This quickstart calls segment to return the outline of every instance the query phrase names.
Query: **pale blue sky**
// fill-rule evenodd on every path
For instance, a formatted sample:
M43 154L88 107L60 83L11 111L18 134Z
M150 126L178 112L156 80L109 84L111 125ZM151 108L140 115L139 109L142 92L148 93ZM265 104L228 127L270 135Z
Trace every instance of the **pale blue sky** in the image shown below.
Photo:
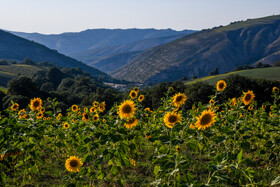
M226 25L233 21L245 20L249 18L254 18L280 14L280 0L0 0L0 28L14 31L47 33L78 32L86 29L103 28L149 28L164 29L169 28L177 30L189 29L198 30L206 28L210 28L221 25Z

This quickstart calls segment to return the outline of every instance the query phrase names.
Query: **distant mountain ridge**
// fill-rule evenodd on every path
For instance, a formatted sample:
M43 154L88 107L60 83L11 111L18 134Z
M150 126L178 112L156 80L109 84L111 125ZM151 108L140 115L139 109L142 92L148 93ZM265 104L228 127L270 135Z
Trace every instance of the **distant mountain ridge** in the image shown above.
M174 35L187 34L194 32L190 30L177 31L170 29L164 29L160 30L152 29L89 29L84 31L78 32L73 32L58 34L53 34L49 35L36 33L10 32L16 35L36 42L44 45L52 49L55 49L61 53L72 56L72 54L91 49L99 48L116 46L131 43L140 40L154 38L170 36Z
M116 78L131 81L135 81L148 84L156 84L161 82L177 80L185 76L189 78L196 76L200 77L207 75L216 68L219 68L220 72L226 72L230 71L239 65L252 64L259 62L266 63L273 63L275 59L280 58L280 15L261 18L233 23L227 26L204 30L196 33L191 34L176 40L144 51L131 60L125 65L114 71L111 75Z
M85 71L89 72L93 76L96 78L101 78L107 81L112 81L112 78L106 74L96 69L74 59L66 56L57 52L56 50L52 50L42 45L28 40L17 36L13 34L0 30L0 59L4 59L15 60L21 61L28 57L36 62L40 62L44 61L51 62L58 66L65 67L81 67Z

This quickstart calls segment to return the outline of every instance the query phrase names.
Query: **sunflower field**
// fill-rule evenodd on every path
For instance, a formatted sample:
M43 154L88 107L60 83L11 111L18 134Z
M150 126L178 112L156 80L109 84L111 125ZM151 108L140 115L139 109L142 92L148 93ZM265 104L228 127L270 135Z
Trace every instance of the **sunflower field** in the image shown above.
M165 95L159 108L152 110L141 105L145 97L136 86L123 101L106 110L106 102L96 101L90 106L82 108L74 104L68 109L67 114L62 114L56 99L48 99L47 104L39 98L32 99L28 107L24 109L16 103L11 102L11 107L3 111L0 120L0 186L22 186L26 185L37 186L133 186L240 186L244 185L259 186L280 185L280 164L279 160L280 144L280 101L279 88L275 87L271 90L271 96L275 102L257 103L255 100L256 96L253 90L244 90L243 94L234 98L230 98L225 102L220 102L218 96L226 89L227 83L222 80L217 83L214 95L209 96L209 104L194 103L191 109L183 112L182 108L189 97L183 93L177 93L171 86Z

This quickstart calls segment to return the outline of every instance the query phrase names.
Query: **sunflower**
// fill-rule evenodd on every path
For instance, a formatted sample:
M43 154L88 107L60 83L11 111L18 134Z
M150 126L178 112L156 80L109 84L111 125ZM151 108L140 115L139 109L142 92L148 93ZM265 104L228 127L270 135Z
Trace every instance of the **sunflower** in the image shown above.
M209 104L215 103L214 102L214 100L212 99L210 99Z
M136 165L136 161L134 159L130 159L130 161L131 165L135 167Z
M262 105L262 109L266 110L264 109L266 109L266 105Z
M19 108L19 104L18 103L14 103L11 107L11 110L14 111L18 110Z
M187 99L187 96L183 93L178 93L172 97L172 102L175 107L179 107L184 104Z
M143 96L145 95L141 95L138 97L138 101L141 102L143 101L145 97Z
M181 115L177 113L173 112L167 112L164 117L164 121L166 126L169 128L173 128L175 124L175 123L179 122L177 123L181 123Z
M216 114L213 111L209 110L204 110L200 116L195 118L197 118L197 121L195 125L198 129L198 130L202 129L202 130L206 129L206 128L211 126L215 121Z
M86 107L82 110L84 110L84 112L88 112L88 108Z
M45 108L43 107L41 107L40 110L40 112L44 113L45 112Z
M97 106L98 108L99 102L95 101L94 100L93 105L96 109Z
M246 92L243 92L244 96L243 97L243 101L245 105L247 105L253 102L255 96L253 92L254 91L248 90L248 92L244 93Z
M90 113L94 113L95 112L95 108L93 107L90 108Z
M133 90L132 90L129 95L131 95L129 96L133 99L137 98L138 92L137 92Z
M102 122L105 123L106 123L106 119L103 119Z
M133 90L134 92L135 90L138 94L139 91L139 88L138 87L134 87Z
M232 98L231 102L231 106L236 106L237 104L237 99L236 98Z
M26 120L30 118L30 115L28 114L24 114L23 118L24 116L24 120L25 118Z
M77 105L72 105L72 107L71 107L73 112L79 111L77 110L79 109Z
M80 168L83 164L84 163L82 163L80 158L75 156L69 156L71 157L67 159L65 163L65 166L68 171L73 172L79 172Z
M83 113L83 117L82 120L84 121L88 121L89 119L89 114L87 113Z
M37 113L37 114L36 118L39 119L41 119L43 117L43 113L41 112Z
M279 93L279 88L277 87L273 87L273 93Z
M18 113L19 118L24 118L25 112L26 112L25 109L21 109Z
M146 135L145 138L148 139L152 137L150 135Z
M97 122L99 119L99 115L97 114L95 114L92 119L93 119L94 122Z
M118 113L121 119L128 119L134 116L134 114L136 110L134 102L131 100L126 100L119 106Z
M273 110L273 105L271 105L270 108L270 110Z
M42 104L42 100L39 98L35 98L31 100L30 106L31 110L37 110L41 108Z
M225 90L225 89L227 85L225 81L223 80L219 80L216 85L216 87L218 91L222 91Z
M67 122L66 121L63 125L64 128L67 129L70 127L69 123Z
M251 112L253 110L253 106L249 106L248 108Z
M138 121L136 118L131 118L127 121L128 122L124 124L127 129L130 129L137 125Z
M177 145L176 148L176 152L180 152L181 151L181 147Z
M102 112L104 112L106 104L104 103L106 102L102 102L99 107L99 111Z

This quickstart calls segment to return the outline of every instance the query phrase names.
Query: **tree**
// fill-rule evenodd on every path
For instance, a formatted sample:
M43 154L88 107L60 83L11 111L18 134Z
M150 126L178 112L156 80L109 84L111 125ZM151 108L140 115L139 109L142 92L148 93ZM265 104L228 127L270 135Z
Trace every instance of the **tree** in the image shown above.
M35 83L29 78L25 77L20 77L17 79L13 79L8 82L8 94L15 95L21 95L29 97L33 97L36 95L38 95L39 89Z

